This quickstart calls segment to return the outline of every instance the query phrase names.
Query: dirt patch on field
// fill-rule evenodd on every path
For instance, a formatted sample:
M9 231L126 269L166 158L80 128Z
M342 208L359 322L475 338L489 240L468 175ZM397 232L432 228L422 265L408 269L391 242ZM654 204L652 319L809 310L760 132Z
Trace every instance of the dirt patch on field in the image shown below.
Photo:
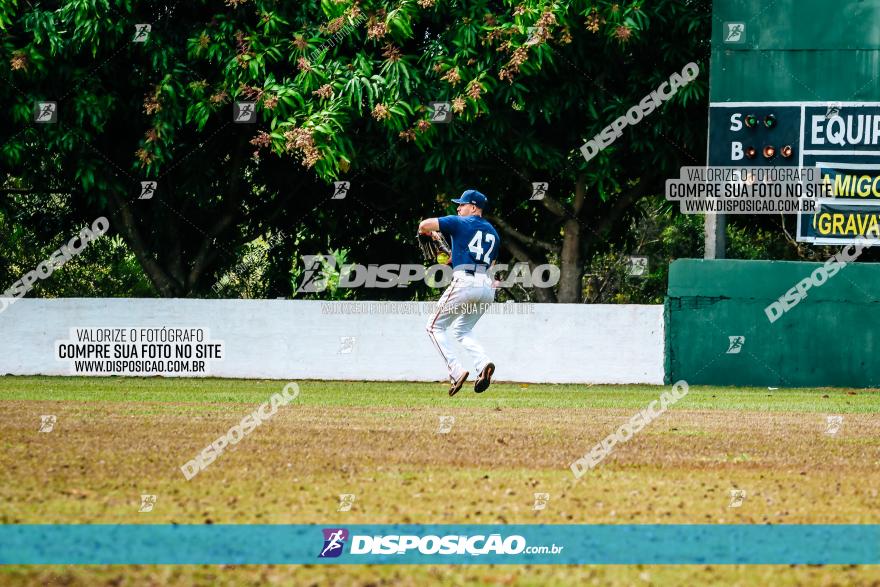
M653 422L578 481L567 467L633 414L627 411L586 409L386 408L288 405L188 482L178 468L254 409L246 404L173 404L0 401L0 425L4 431L0 465L7 474L0 490L4 522L126 521L243 523L380 522L589 522L686 523L709 522L848 523L878 522L877 488L880 483L880 423L872 415L848 414L835 434L828 434L825 416L814 414L673 411ZM158 495L153 512L138 513L141 493ZM350 512L337 512L338 496L345 492L356 496ZM51 433L38 433L41 413L58 417ZM551 493L547 509L533 511L535 492ZM731 495L732 489L746 492L738 505Z
M463 407L415 408L294 405L285 407L188 482L178 468L256 407L245 403L191 403L0 401L0 466L5 474L0 489L2 523L432 523L879 523L877 489L880 484L880 422L871 414L847 414L836 433L830 435L824 414L693 411L670 411L616 450L595 469L577 481L567 466L634 414L633 410ZM714 566L539 567L177 566L81 567L0 568L2 584L125 585L463 585L631 585L702 584L725 585L880 584L880 572L874 567L736 567ZM152 512L138 513L142 493L157 495ZM52 432L38 432L41 414L56 415ZM350 511L337 511L342 493L356 495ZM535 493L551 494L545 509L534 511ZM739 501L730 492L743 491Z

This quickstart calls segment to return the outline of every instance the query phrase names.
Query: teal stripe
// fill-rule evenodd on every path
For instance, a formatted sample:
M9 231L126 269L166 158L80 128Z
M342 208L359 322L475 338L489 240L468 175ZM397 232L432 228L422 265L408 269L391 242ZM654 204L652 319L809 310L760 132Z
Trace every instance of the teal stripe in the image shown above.
M339 558L317 558L324 546L323 529L335 526L300 525L0 525L0 564L880 564L880 525L414 525L342 525L350 533ZM352 554L351 549L356 536L488 536L498 533L499 541L522 535L527 546L563 547L557 554L424 554L413 548L402 554ZM475 539L474 547L483 547L483 539Z

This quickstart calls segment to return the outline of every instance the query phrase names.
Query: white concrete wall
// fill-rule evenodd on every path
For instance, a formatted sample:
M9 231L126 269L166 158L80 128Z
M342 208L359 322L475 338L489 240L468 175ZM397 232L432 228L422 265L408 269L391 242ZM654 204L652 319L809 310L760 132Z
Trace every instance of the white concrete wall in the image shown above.
M332 302L268 300L71 299L21 299L0 314L0 374L70 375L72 371L70 362L55 359L55 341L69 339L72 327L199 327L209 329L211 339L225 342L225 359L210 364L208 376L250 378L438 381L445 378L444 365L424 330L429 316L429 303L397 303L396 313L385 313L393 302ZM484 316L474 330L497 366L496 380L565 383L662 383L664 371L663 346L663 307L658 305L513 304ZM351 352L341 352L341 337L355 337ZM373 309L373 313L329 313L328 307L352 310ZM522 314L500 312L512 306Z

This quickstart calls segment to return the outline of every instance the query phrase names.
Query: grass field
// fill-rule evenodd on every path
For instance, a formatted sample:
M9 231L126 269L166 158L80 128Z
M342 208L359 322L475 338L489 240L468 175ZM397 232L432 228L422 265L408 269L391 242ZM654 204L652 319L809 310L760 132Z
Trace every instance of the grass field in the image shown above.
M688 395L578 481L567 466L664 391L658 386L616 386L496 384L482 396L467 389L450 399L443 384L300 381L301 396L221 456L195 478L187 482L178 468L286 384L282 381L102 378L4 377L0 379L0 467L0 522L15 523L431 523L879 523L880 449L880 392L872 390L691 387ZM440 584L595 585L737 584L741 585L880 584L878 567L698 566L576 567L406 566L85 567L0 568L0 584L221 584ZM138 513L141 493L158 496L153 512ZM336 512L341 493L356 495L351 512ZM41 414L58 417L51 433L39 433ZM551 494L546 510L533 511L535 492ZM843 415L838 433L827 434L827 415ZM441 416L456 417L449 433L437 433ZM730 508L732 488L746 491L742 505Z

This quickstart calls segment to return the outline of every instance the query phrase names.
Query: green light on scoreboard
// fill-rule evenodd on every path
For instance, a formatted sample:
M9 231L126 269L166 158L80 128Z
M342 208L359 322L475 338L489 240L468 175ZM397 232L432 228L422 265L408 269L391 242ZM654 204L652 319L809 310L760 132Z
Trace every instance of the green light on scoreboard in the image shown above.
M747 114L744 118L744 123L747 128L756 128L759 124L759 117L753 114ZM764 126L768 129L773 129L777 124L777 120L775 114L768 114L763 119Z

